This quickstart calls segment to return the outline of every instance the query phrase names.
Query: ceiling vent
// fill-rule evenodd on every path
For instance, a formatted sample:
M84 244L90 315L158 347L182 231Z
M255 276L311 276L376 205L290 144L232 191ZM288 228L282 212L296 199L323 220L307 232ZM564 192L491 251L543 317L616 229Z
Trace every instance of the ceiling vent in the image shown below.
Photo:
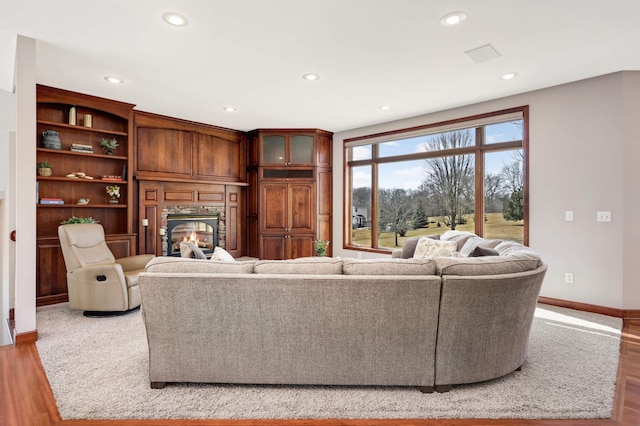
M499 52L490 44L489 44L473 49L466 51L465 54L472 60L477 64L479 64L490 60L495 59L501 56Z

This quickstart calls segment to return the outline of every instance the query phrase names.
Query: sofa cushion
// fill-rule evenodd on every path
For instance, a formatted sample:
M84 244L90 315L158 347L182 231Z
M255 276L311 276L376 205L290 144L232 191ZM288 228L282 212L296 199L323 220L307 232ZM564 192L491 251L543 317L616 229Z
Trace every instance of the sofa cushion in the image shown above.
M254 268L254 272L260 274L313 274L330 275L343 273L343 262L341 259L328 257L308 257L286 260L262 260L256 261Z
M489 248L493 249L496 246L502 242L502 240L486 239L474 235L465 240L464 245L460 248L458 250L461 256L466 257L470 256L476 247Z
M479 237L475 234L467 231L459 231L449 230L441 235L440 240L447 241L455 241L457 244L457 251L460 252L464 245L470 238L475 237Z
M253 273L254 265L255 261L233 262L211 260L205 261L198 259L193 259L177 257L163 257L154 257L146 266L145 272L180 273L221 273L242 274Z
M235 261L235 260L231 254L224 249L220 247L216 247L211 257L211 260L224 261L231 262Z
M440 276L449 275L473 276L486 275L495 275L522 272L536 269L541 264L540 259L537 255L525 254L515 254L517 255L484 257L453 258L441 257L434 259L436 264L437 272Z
M496 250L492 248L486 248L481 246L477 246L469 255L469 257L473 257L494 256L499 256L499 252Z
M446 241L436 240L426 237L420 237L417 244L414 254L414 258L420 259L437 257L440 256L453 256L457 249L457 243L454 241Z
M343 274L348 275L435 275L436 271L435 262L431 259L417 259L343 259Z

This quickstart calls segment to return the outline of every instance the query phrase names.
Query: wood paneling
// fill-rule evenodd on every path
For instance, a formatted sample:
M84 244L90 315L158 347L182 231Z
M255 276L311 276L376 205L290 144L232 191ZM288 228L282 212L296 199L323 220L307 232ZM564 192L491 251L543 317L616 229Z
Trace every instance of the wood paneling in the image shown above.
M136 161L132 165L139 180L151 180L183 182L205 182L224 183L231 182L246 183L247 144L244 132L142 112L134 112Z
M246 162L244 161L245 153L243 149L242 141L238 138L234 140L222 138L214 135L200 134L198 143L196 160L197 162L197 176L215 181L225 181L239 179L247 173L240 168L246 168Z
M193 137L193 133L181 130L138 127L137 130L136 151L137 173L151 172L160 175L184 177L190 177L193 173L192 161L193 155L192 147Z

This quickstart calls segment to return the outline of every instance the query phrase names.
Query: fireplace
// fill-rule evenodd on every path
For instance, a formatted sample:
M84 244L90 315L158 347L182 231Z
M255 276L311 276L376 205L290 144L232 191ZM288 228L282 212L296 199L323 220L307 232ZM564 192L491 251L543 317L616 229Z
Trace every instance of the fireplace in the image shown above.
M167 217L167 255L172 256L180 256L180 245L182 242L189 241L198 245L202 249L205 254L212 254L218 243L218 222L219 218L217 214L169 214Z

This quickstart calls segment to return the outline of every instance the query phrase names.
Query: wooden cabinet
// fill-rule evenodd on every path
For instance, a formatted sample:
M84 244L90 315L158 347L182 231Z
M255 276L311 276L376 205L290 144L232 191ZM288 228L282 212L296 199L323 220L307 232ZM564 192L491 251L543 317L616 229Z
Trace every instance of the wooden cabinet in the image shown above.
M331 240L331 134L320 130L259 130L249 133L249 155L247 215L248 240L247 249L248 255L265 259L285 259L310 256L314 254L313 241L317 239ZM251 244L252 240L259 244Z
M131 229L131 171L128 163L131 147L130 140L133 105L38 85L37 90L37 114L36 157L38 163L47 162L52 164L52 175L37 177L37 254L38 258L37 281L37 305L66 301L66 273L57 240L57 229L61 221L73 217L92 217L102 224L109 239L132 241L136 238ZM118 146L110 156L99 146L102 139L117 140ZM120 194L117 204L112 203L105 187L117 184ZM57 134L60 143L53 150L50 143L44 144L44 132ZM127 244L128 252L123 255L135 254L135 243ZM78 203L81 198L88 199L88 204Z

